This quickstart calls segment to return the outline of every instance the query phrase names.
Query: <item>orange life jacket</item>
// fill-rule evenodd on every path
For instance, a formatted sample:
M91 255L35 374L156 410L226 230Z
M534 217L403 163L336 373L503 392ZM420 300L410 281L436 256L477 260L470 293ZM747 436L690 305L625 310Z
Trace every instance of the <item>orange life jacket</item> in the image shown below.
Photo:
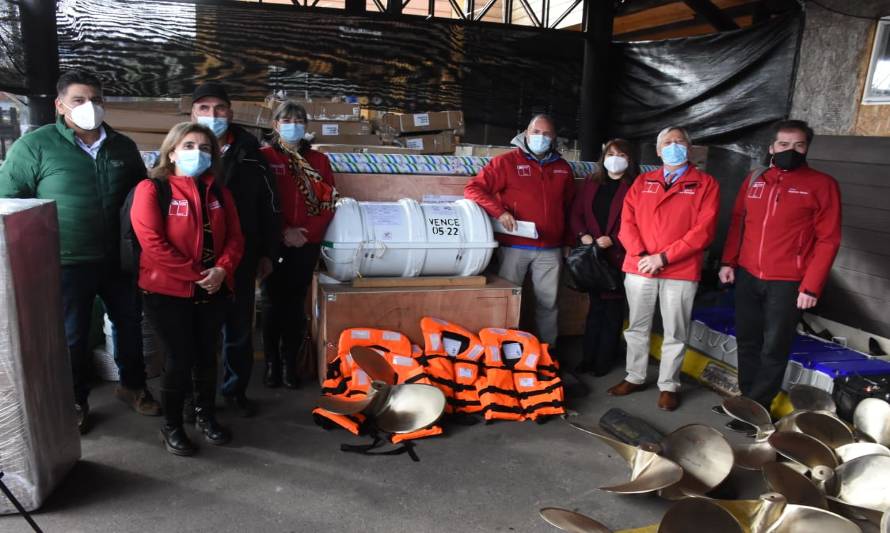
M423 317L420 324L424 335L425 350L422 360L430 381L446 395L447 402L446 413L476 413L482 410L476 385L476 381L480 374L480 368L484 347L476 335L460 326L438 318Z
M354 361L350 353L351 348L357 346L371 347L383 355L396 372L396 384L406 383L431 384L417 358L421 353L420 348L412 345L406 336L397 332L367 328L351 328L343 331L340 335L337 358L328 364L327 374L322 386L322 394L354 399L367 395L371 385L371 379ZM367 418L362 414L350 415L339 415L318 407L313 410L314 418L322 425L326 425L319 418L326 419L357 435L363 433L362 425ZM392 435L390 440L394 443L441 434L442 430L440 426L434 425L414 432Z
M546 344L540 343L533 335L522 331L497 328L487 328L480 331L479 337L485 348L485 376L477 381L477 387L485 418L489 420L534 420L542 416L560 415L565 413L562 383L557 374L559 366L551 358Z

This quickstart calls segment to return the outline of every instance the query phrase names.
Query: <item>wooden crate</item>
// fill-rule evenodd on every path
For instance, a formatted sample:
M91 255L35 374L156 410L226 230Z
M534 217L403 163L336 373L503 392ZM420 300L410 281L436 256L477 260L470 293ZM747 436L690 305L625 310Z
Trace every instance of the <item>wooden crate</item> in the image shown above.
M481 287L365 288L357 288L347 284L321 284L316 273L313 283L312 323L311 330L317 348L320 380L324 377L327 363L336 357L339 335L345 329L353 327L366 327L388 329L406 334L415 344L424 345L419 320L424 316L433 316L452 321L472 331L488 327L514 328L519 325L522 288L497 277L489 275L488 284Z
M398 174L369 174L335 173L336 188L341 196L353 198L360 201L396 201L406 197L421 201L425 195L447 195L463 198L463 190L470 176L420 175Z

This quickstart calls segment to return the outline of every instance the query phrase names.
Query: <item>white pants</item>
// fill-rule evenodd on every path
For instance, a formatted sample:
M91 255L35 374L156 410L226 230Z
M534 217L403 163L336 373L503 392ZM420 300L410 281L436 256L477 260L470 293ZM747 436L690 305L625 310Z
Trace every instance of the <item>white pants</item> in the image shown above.
M691 312L698 283L692 281L650 278L633 274L627 274L624 282L629 308L629 325L624 334L627 345L626 380L637 385L645 383L648 363L651 331L656 302L658 301L663 323L663 340L659 370L658 387L661 391L677 392L680 388L679 376L685 352L690 322Z
M531 270L531 278L536 301L535 316L539 340L548 344L552 347L556 343L558 332L558 315L557 300L562 260L562 254L560 248L535 250L524 249L502 246L498 249L500 261L499 276L513 283L521 286L528 270Z

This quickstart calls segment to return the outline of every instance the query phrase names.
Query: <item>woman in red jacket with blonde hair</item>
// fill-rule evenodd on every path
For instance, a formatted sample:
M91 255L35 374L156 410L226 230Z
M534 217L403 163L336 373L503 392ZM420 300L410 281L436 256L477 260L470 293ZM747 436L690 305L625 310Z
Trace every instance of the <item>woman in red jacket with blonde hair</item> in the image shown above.
M305 300L320 253L320 245L328 225L333 217L336 198L332 168L326 155L312 149L305 137L307 114L303 107L293 102L284 102L273 113L274 138L272 144L261 149L275 178L280 202L282 227L280 257L274 264L273 273L263 282L263 336L266 365L264 384L268 387L276 387L282 384L289 388L295 388L299 382L295 370L297 352L304 339L306 328Z
M229 442L231 435L215 418L216 358L227 302L232 296L235 270L243 254L243 240L235 204L229 191L215 182L219 150L215 135L206 127L192 123L182 123L173 127L162 144L157 165L151 172L152 180L143 180L136 188L130 215L133 228L141 248L138 284L143 293L144 312L168 353L162 378L161 397L165 418L161 436L167 450L176 455L192 455L197 449L183 428L183 402L194 378L196 397L196 426L210 444L220 445Z

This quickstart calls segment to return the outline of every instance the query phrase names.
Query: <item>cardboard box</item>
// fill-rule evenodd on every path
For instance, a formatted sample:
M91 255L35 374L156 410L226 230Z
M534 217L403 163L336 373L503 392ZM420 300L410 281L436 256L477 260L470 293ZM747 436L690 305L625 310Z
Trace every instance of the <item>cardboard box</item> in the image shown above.
M367 135L338 135L332 136L316 135L312 142L315 144L324 144L328 145L332 144L347 145L380 146L383 143L377 135L369 134Z
M54 201L29 199L1 199L0 204L0 314L3 318L0 339L0 470L4 472L3 482L27 511L38 509L81 457L81 441L75 417L72 377L63 323L57 208ZM6 496L0 496L0 515L17 512ZM3 523L9 526L22 524L21 519L10 517Z
M133 109L107 109L105 115L105 122L116 130L122 131L166 134L174 126L179 123L189 121L189 117L177 114L155 113L141 111Z
M450 130L461 136L464 132L464 120L462 111L442 111L411 114L385 113L380 121L387 128L399 133L426 132Z
M233 114L232 122L243 126L258 127L267 129L271 129L272 110L265 106L263 102L243 101L233 100L231 103ZM181 113L190 115L192 111L192 100L190 96L182 96L180 99L179 110Z
M309 121L306 127L307 132L313 133L317 136L332 137L337 136L360 135L369 135L372 133L371 124L367 122L353 121L346 122L328 121Z
M463 192L469 176L418 175L398 174L369 174L335 173L335 181L338 191L341 196L354 198L360 201L397 201L403 198L411 198L421 202L425 197L436 196L449 196L458 199L463 198Z
M494 157L511 151L516 147L510 146L476 145L475 144L458 144L455 148L455 156L476 157Z
M124 131L120 131L118 132L132 139L136 143L139 150L142 151L158 151L167 134L163 133L155 133Z
M423 346L423 336L420 326L420 319L425 316L437 317L454 322L472 331L477 331L486 327L514 328L518 326L522 292L520 287L491 275L485 287L354 288L349 284L319 284L317 272L313 280L312 335L317 349L320 380L324 377L327 363L336 358L339 335L345 329L355 327L369 327L398 331L408 336L413 343Z
M408 148L396 146L351 145L335 144L313 144L313 149L325 153L362 153L385 154L399 154L420 155L421 151Z
M418 150L423 154L453 154L455 149L455 136L450 130L442 133L425 135L399 137L396 141L398 144L412 149Z
M362 119L362 111L360 105L356 103L334 102L319 101L317 100L310 101L301 99L291 98L290 100L303 106L307 113L308 120L319 121L357 121ZM283 101L273 97L266 98L264 105L274 111Z
M172 98L152 98L130 97L106 97L104 103L105 109L132 110L144 112L171 114L180 114L180 99Z

